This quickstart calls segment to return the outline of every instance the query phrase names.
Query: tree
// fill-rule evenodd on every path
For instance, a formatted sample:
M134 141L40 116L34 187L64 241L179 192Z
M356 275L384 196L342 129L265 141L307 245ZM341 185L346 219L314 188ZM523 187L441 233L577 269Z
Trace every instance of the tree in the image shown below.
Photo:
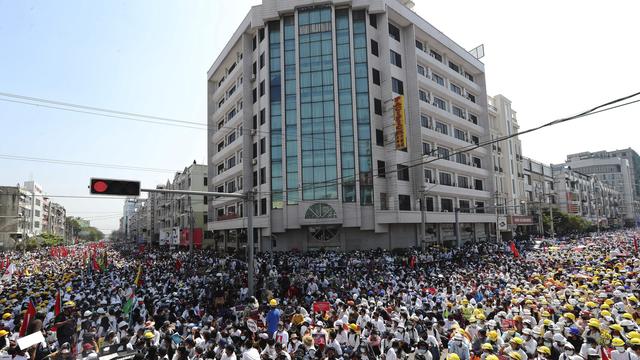
M574 234L581 234L592 230L593 225L588 221L579 216L569 214L559 211L553 211L553 219L554 231L556 235L563 236ZM551 219L549 211L545 211L543 218L543 224L546 232L550 233L551 229Z
M44 233L39 236L42 238L42 246L57 246L63 244L64 240L63 237L56 235L48 233Z

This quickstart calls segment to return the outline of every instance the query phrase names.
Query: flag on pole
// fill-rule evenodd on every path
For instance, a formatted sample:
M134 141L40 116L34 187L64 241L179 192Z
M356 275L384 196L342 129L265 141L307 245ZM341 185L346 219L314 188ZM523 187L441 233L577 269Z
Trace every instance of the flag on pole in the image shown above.
M135 301L135 291L130 287L127 294L127 299L124 305L122 310L123 314L127 315L130 314L133 309Z
M32 301L33 300L29 300L27 309L24 316L19 332L19 336L22 337L26 335L26 332L29 324L31 320L35 317L36 313L36 308Z
M634 236L633 242L635 251L637 254L638 250L638 241L637 237Z
M61 311L61 292L59 288L56 293L55 299L54 312L55 316L59 315Z
M513 254L515 258L518 258L520 255L518 249L516 247L514 242L512 240L510 243L510 247Z
M136 277L134 281L134 285L137 287L140 287L142 284L142 265L139 265L138 270Z

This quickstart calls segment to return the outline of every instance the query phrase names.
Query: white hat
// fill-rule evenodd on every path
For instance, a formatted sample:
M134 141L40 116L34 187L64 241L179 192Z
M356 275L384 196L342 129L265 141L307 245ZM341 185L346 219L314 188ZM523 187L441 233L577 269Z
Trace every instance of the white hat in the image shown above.
M90 317L92 314L92 312L88 310L86 310L83 314L84 317Z
M120 328L120 329L125 327L129 325L128 324L126 321L122 321L118 324L118 328Z
M102 308L97 308L99 309L95 312L98 314L102 314L101 315L106 313L106 311Z
M566 342L566 338L561 334L554 334L553 337L553 341L557 342L562 343Z

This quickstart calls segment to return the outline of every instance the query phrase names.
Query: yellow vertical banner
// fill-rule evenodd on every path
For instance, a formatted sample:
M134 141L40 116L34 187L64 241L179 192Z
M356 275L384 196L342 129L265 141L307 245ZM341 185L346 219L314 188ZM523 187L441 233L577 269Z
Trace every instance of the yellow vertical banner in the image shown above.
M395 137L396 147L399 150L407 148L407 142L406 125L404 103L404 97L405 96L401 95L394 98L394 116L396 131Z

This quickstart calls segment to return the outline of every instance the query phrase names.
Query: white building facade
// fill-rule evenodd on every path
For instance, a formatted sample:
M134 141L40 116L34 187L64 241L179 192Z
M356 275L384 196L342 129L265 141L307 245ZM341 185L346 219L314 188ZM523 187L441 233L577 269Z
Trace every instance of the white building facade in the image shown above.
M208 72L208 134L209 190L229 192L253 191L257 245L260 250L386 248L418 246L425 241L454 242L456 238L454 222L457 214L460 225L459 238L464 241L489 238L496 221L495 214L487 214L493 191L491 151L483 147L457 153L489 137L484 65L398 0L333 0L319 5L313 0L286 1L264 0L262 5L254 6ZM209 203L209 227L219 247L243 247L246 223L242 201L220 198ZM421 199L426 211L425 234L421 234Z

